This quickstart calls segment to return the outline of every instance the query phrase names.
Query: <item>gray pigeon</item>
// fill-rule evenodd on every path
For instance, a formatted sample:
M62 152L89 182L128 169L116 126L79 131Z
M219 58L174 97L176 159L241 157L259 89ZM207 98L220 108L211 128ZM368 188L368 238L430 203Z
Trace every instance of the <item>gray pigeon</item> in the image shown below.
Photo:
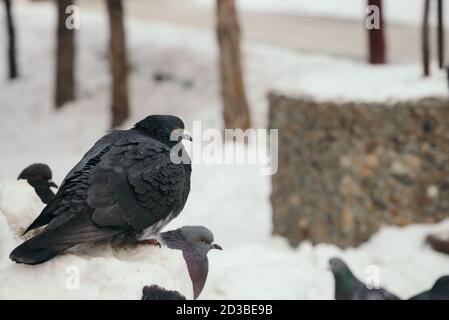
M192 139L183 133L184 123L178 117L165 115L152 115L135 124L134 128L127 130L113 130L98 141L66 176L57 193L26 231L47 225L42 232L14 249L10 255L10 259L19 263L37 264L50 260L65 250L78 244L110 239L113 243L136 242L156 236L162 228L180 213L186 202L190 189L191 163L182 145L178 143L185 138ZM171 160L171 151L176 146L178 151L183 153L184 162L176 163Z
M427 290L408 299L410 300L449 300L449 276L442 276L435 282L431 289Z
M334 276L335 282L335 299L338 300L400 300L400 298L382 288L378 288L370 289L363 283L356 278L348 267L340 258L333 258L329 260L330 268Z
M142 296L141 300L186 300L185 296L184 296L177 291L173 291L167 290L157 285L153 285L149 286L145 286L142 291Z
M222 247L213 243L214 239L213 233L210 230L203 226L185 226L178 229L161 233L160 236L161 242L167 246L168 248L181 250L192 282L193 287L194 299L197 299L201 292L205 284L208 273L208 259L207 254L212 249L222 250Z
M17 180L23 179L27 181L34 189L36 193L42 201L43 203L48 204L55 195L51 188L52 187L58 188L57 186L52 180L52 173L49 167L45 164L40 163L36 163L29 166L22 171L19 176Z

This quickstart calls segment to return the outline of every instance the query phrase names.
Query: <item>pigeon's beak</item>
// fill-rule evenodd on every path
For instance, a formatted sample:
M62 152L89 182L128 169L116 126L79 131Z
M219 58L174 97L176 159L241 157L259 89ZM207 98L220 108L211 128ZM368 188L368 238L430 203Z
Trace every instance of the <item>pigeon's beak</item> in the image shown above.
M51 187L58 188L57 183L56 185L53 181L49 181L49 186Z
M214 249L223 250L223 249L220 245L216 244L212 244L211 246L213 250Z

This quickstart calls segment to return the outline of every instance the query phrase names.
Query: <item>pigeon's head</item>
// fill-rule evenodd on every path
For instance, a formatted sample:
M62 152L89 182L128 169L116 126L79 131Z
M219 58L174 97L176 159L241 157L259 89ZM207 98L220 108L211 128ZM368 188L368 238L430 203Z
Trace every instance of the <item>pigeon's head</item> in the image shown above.
M211 249L215 249L222 250L221 246L213 243L214 239L213 233L207 228L203 226L185 226L179 229L181 236L186 243L199 252L207 254Z
M340 274L347 271L348 269L347 265L346 265L342 259L336 257L329 259L329 267L331 271L335 274Z
M444 294L445 293L449 292L449 276L442 276L436 281L432 288L432 291L435 292Z
M52 177L52 173L49 167L45 164L40 163L36 163L29 166L22 171L19 176L18 180L22 179L27 180L30 185L34 186L38 186L43 185L51 187L58 187L55 183L51 181Z
M150 115L135 124L135 128L143 132L147 135L169 146L172 146L180 142L181 140L186 139L192 141L192 138L188 135L184 133L185 127L183 121L179 118L175 116L169 115Z
M348 299L352 299L353 290L354 284L358 282L358 281L354 276L349 268L342 259L334 257L329 260L329 268L332 272L335 280L335 299L339 300L343 299L347 300Z
M222 250L222 247L219 245L214 243L214 237L212 232L207 228L203 226L183 226L183 227L173 230L161 233L160 236L162 242L170 248L174 249L178 249L187 252L194 252L201 256L206 256L211 249L215 249Z
M142 300L186 300L186 298L181 294L177 291L175 291L167 290L157 285L152 285L150 286L145 286L142 291Z
M203 226L185 226L178 229L161 233L160 237L163 243L172 249L177 249L182 250L183 254L193 286L194 298L195 300L199 296L205 284L208 272L208 260L207 253L212 249L222 250L222 247L213 243L214 239L213 233L207 228Z

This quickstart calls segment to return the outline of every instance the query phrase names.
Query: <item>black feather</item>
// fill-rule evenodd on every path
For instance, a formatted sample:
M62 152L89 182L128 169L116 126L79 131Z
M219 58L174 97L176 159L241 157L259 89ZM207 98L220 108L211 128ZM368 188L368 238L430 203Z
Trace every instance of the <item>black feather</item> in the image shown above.
M170 291L156 285L153 285L149 286L145 286L142 291L142 296L141 300L186 300L185 296L176 291Z
M39 264L47 261L53 258L62 252L70 248L72 246L63 246L53 247L47 248L37 249L30 247L29 243L26 241L12 251L9 257L12 261L14 261L18 263L22 263L32 265Z

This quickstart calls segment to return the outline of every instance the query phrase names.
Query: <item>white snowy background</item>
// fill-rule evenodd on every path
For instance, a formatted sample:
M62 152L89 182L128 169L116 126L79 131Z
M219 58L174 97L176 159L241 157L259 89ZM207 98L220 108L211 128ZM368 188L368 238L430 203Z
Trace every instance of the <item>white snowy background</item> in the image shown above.
M77 35L77 100L58 111L53 110L55 26L56 17L53 5L25 3L15 9L21 78L12 82L6 80L6 62L0 64L0 298L115 298L137 299L143 284L159 283L170 289L188 288L187 278L179 253L166 249L140 248L136 251L114 251L106 246L80 248L40 266L33 267L13 264L8 258L9 252L22 241L21 232L39 213L43 205L25 181L15 181L21 169L34 162L47 163L53 170L55 183L60 183L64 176L94 142L108 130L110 83L107 57L108 29L105 13L82 11L81 28ZM340 255L361 279L365 279L367 265L379 266L381 284L399 296L406 298L431 286L438 276L449 273L449 257L432 251L423 241L428 232L449 230L449 220L436 225L415 225L403 228L385 227L359 248L343 250L327 244L313 246L306 241L293 250L284 239L271 236L270 177L260 175L257 165L212 165L198 164L193 166L192 189L184 212L166 228L171 229L184 225L204 225L214 231L216 242L224 247L224 251L209 253L210 271L201 299L333 299L333 279L327 268L327 259ZM213 30L208 31L128 18L126 28L131 71L129 84L133 116L122 128L129 128L133 123L147 115L161 113L179 115L190 129L194 120L201 120L203 128L222 128L217 68L217 50ZM318 99L390 101L428 96L447 96L447 84L444 73L433 69L433 77L423 80L419 64L399 64L374 67L345 58L303 53L259 43L246 42L243 46L247 92L256 127L265 128L267 116L267 91L274 89L300 95L310 95ZM240 2L246 10L281 10L294 7L316 14L325 15L335 12L330 6L337 1L323 1L330 5L313 5L319 1L266 1L244 1ZM68 290L66 267L71 265L80 267L80 290ZM167 72L174 75L175 81L159 83L152 81L155 72ZM360 12L350 9L338 10L340 17L351 18ZM413 23L417 19L409 17L402 21L402 12L393 13L399 22ZM0 28L0 43L6 42L5 29ZM0 61L6 61L5 50L0 50ZM181 83L192 82L188 89ZM1 15L0 25L6 24Z
M284 13L292 15L296 15L324 17L359 21L361 17L365 14L367 0L238 0L237 5L240 10ZM409 25L417 25L422 20L422 10L424 1L418 0L387 0L383 2L383 7L385 15L385 20L389 23L393 23ZM193 0L197 6L211 7L215 4L215 0ZM445 14L449 13L449 8L445 7ZM433 22L436 15L432 15L431 22Z

